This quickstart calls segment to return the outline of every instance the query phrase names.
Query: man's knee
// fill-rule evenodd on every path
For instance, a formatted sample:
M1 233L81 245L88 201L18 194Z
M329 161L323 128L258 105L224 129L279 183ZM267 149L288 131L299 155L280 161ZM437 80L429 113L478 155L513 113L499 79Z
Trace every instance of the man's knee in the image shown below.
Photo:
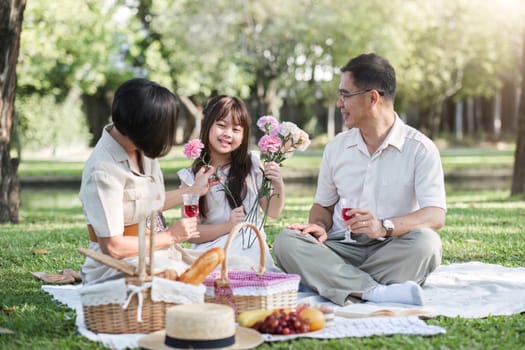
M276 237L274 241L273 248L274 253L277 258L283 254L289 253L290 249L293 245L293 241L295 238L295 230L285 229L279 233Z
M411 250L414 254L418 254L421 260L429 259L433 259L436 266L441 263L442 249L442 245L441 240L438 234L433 230L429 228L422 228L411 231L410 234L414 239L413 246Z

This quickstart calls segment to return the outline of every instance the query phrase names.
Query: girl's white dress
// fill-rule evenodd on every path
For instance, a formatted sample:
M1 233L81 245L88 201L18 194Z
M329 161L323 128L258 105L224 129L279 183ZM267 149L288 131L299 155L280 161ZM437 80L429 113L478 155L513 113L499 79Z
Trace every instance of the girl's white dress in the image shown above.
M229 220L231 209L228 203L225 189L224 191L223 182L227 177L231 167L225 167L219 171L221 178L221 182L214 185L210 188L206 196L208 211L206 218L202 219L201 224L213 224L225 222ZM258 241L254 233L249 230L242 235L242 231L236 235L230 245L228 253L228 258L232 255L245 257L251 259L252 268L256 270L259 266L260 250ZM247 184L247 194L242 204L245 209L247 214L257 197L257 192L261 185L263 176L260 167L260 160L256 153L253 152L250 154L252 162L252 168L246 180ZM193 244L192 248L196 250L207 250L213 247L225 247L228 237L228 232L223 233L225 234L212 241L198 244ZM263 227L260 232L264 239L265 263L266 271L280 271L275 265L266 242L266 235ZM195 177L191 168L186 168L181 170L177 173L182 184L189 186L193 185ZM262 218L259 206L257 206L258 214L254 224L259 228Z

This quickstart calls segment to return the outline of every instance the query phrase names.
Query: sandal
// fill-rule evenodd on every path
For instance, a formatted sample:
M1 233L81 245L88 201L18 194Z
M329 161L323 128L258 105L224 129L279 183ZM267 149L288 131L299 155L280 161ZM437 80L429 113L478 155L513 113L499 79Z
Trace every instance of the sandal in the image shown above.
M56 284L70 284L82 281L81 280L80 274L69 269L64 269L66 270L62 270L55 274L42 272L31 272L34 278L43 281L47 283Z
M73 277L76 283L77 282L81 282L82 280L80 273L77 272L70 269L66 269L58 271L59 274L68 275Z

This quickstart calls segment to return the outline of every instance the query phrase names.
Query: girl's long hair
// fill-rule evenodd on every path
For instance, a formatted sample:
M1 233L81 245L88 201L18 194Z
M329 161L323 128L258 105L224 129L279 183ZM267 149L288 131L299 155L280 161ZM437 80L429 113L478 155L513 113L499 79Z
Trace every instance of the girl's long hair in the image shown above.
M215 122L224 119L230 114L234 124L240 125L243 129L243 138L239 147L231 153L231 164L226 183L233 197L226 195L230 208L234 208L241 205L247 193L246 179L248 176L252 167L252 162L248 150L250 133L251 119L243 101L236 97L223 95L219 95L209 100L203 111L203 118L201 124L200 138L204 145L203 153L205 162L210 163L210 148L209 137L210 131ZM201 215L205 218L208 210L204 196L200 198L199 204ZM197 158L192 165L192 170L196 174L201 167L205 165L203 161Z

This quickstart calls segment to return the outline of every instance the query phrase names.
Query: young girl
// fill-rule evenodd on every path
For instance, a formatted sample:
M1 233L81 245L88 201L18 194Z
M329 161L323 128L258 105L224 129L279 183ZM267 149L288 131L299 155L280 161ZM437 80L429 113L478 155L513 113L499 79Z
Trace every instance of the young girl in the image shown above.
M230 231L236 223L245 221L247 212L256 199L257 192L261 185L263 176L261 169L262 165L257 155L248 151L251 120L245 105L239 98L222 95L212 98L204 108L200 137L204 145L202 157L195 160L191 168L183 169L178 172L182 187L191 186L194 182L194 176L203 166L210 165L217 169L219 180L211 183L208 193L200 198L200 222L198 227L201 236L191 238L192 248L199 250L207 250L212 247L224 247ZM265 176L271 181L273 194L268 207L268 216L277 218L284 206L284 185L279 165L273 161L264 165ZM238 232L230 246L228 254L250 258L251 267L258 268L260 255L258 241L252 242L256 235L252 234L252 241L248 242L248 232ZM265 244L265 263L267 271L278 271L269 252L268 246ZM262 198L259 203L261 208L267 208L266 198ZM258 215L258 221L255 225L260 228L261 215ZM266 240L264 228L260 232Z

